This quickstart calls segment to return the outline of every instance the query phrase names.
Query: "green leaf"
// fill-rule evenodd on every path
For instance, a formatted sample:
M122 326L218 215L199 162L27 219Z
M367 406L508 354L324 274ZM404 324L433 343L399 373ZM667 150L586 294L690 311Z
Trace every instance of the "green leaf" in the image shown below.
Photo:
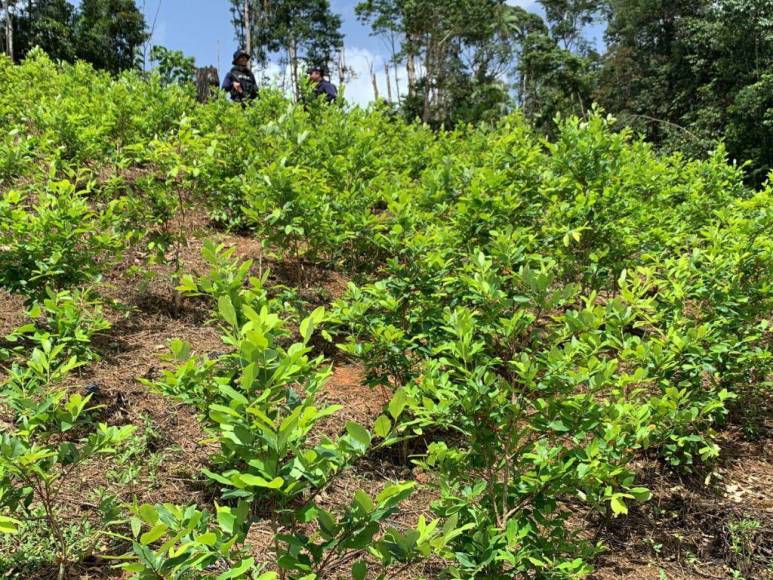
M562 420L559 419L552 422L548 425L548 428L555 431L563 433L564 432L568 432L569 428L564 424Z
M150 530L141 536L140 539L141 544L146 546L154 542L163 536L169 528L164 524L162 523L155 526Z
M240 378L240 384L243 389L247 390L252 388L258 374L258 369L256 363L251 363L245 367ZM227 393L232 399L237 400L246 406L250 403L245 397L234 391L233 393Z
M613 495L611 498L611 507L613 512L616 516L628 513L628 509L621 496L619 495Z
M137 538L141 532L142 526L142 522L139 518L135 517L130 517L130 524L133 538Z
M319 509L317 516L317 519L320 525L320 530L325 538L328 539L335 537L338 532L338 526L335 520L331 514L325 510Z
M305 344L308 342L317 326L324 317L324 313L325 311L323 307L319 307L310 315L301 322L299 330Z
M383 489L376 497L376 502L381 506L384 504L394 505L411 494L415 486L415 482L408 482L401 484L396 484L390 485Z
M261 477L248 474L243 474L242 473L232 476L231 481L235 483L242 483L236 487L255 487L273 489L280 489L284 483L284 480L280 477L275 478L271 482Z
M384 415L380 415L374 424L374 431L377 436L381 438L386 438L389 434L392 428L392 424L389 418Z
M353 580L366 580L368 570L367 565L364 561L360 560L352 566L352 576Z
M211 547L215 545L217 541L217 535L213 532L210 531L199 536L195 538L196 542Z
M137 510L138 514L143 521L151 526L153 526L157 524L159 517L157 512L155 508L151 505L147 504L143 504Z
M354 496L354 502L362 509L365 514L370 514L374 510L374 506L372 501L368 495L364 492L362 490L358 490Z
M218 576L216 580L229 580L243 577L246 574L254 568L254 558L247 558L229 570ZM272 577L276 579L276 576Z
M224 485L229 486L233 485L232 481L226 478L221 475L217 474L206 469L202 469L202 473L203 473L208 477L213 480L219 483Z
M12 518L4 516L0 516L0 534L16 534L18 531L18 526L21 522Z
M628 490L631 495L638 501L644 502L649 500L652 496L652 495L649 489L642 487L636 487Z
M230 507L221 507L216 504L217 520L221 529L228 534L233 534L234 532L236 521L237 520L236 516L232 511Z
M219 298L218 303L218 309L222 318L233 327L237 327L237 316L233 305L229 297L224 295Z
M368 431L359 424L349 421L346 425L347 432L359 445L363 451L369 447L372 439Z
M397 420L402 413L407 403L407 396L403 389L399 389L393 396L388 406L389 412L393 419Z

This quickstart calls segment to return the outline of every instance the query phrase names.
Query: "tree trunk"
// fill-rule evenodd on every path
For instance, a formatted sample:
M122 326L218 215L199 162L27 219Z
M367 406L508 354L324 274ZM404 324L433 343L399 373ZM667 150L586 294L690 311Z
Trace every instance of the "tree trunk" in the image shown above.
M416 79L415 46L416 48L415 39L415 35L412 34L408 36L407 51L407 58L406 62L408 82L408 95L410 98L414 94Z
M288 55L290 62L291 81L294 98L297 103L299 99L298 63L297 50L297 44L293 40L288 47Z
M379 100L380 96L378 87L376 74L374 73L372 63L370 66L370 70L372 83L374 94L374 100L377 101Z
M208 102L213 94L216 94L220 85L218 71L214 66L209 66L196 69L197 100L202 103Z
M250 0L244 0L244 26L245 46L244 48L248 54L252 55L252 28L251 23L250 4Z
M339 54L338 73L339 82L339 86L343 86L345 82L346 68L345 51L345 47L342 46L341 51Z
M391 83L389 65L385 60L384 67L386 78L387 94L388 102L391 103L393 102L392 93L392 88Z
M424 76L423 99L423 110L422 119L426 124L429 120L430 114L430 106L432 85L432 81L434 73L434 64L433 60L434 54L434 46L435 42L431 34L427 43Z
M390 37L392 57L392 61L394 70L395 85L397 101L398 103L400 100L400 94L398 66L397 55L395 41L395 34L391 32ZM391 96L390 99L391 102Z
M13 60L14 56L13 41L13 24L10 9L9 0L3 0L3 6L5 14L5 50L7 55Z

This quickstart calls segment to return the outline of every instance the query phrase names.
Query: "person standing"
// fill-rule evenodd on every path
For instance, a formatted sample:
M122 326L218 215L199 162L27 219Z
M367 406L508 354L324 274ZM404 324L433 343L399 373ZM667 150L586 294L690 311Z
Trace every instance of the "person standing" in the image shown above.
M222 86L223 90L227 91L234 102L238 102L245 106L247 102L255 99L258 95L258 89L255 77L249 67L250 55L241 48L234 53L232 69L227 73Z
M324 78L324 70L318 66L314 66L309 71L308 78L313 88L313 92L316 98L317 97L324 95L327 102L331 103L337 100L337 90L336 86Z

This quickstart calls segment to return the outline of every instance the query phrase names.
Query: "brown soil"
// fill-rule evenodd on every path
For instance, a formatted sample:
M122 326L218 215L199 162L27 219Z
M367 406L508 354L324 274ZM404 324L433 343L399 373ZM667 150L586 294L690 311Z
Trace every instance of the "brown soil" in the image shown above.
M97 291L123 305L108 311L113 327L96 341L103 359L79 374L71 387L77 389L98 385L102 419L112 424L134 424L145 445L134 455L88 466L80 471L67 490L68 517L73 521L94 518L94 489L108 489L124 501L210 505L214 498L201 473L212 448L193 409L151 392L140 380L155 378L166 365L163 358L173 337L185 338L199 354L224 350L217 330L207 323L209 308L203 301L177 299L171 280L173 270L168 266L145 267L143 255L129 256L107 276ZM632 508L630 516L592 530L609 548L599 559L594 579L729 578L734 567L750 578L773 578L773 424L768 421L757 442L749 443L732 430L724 434L722 463L707 483L703 477L682 481L661 465L645 464L641 471L655 495L650 503ZM421 515L426 515L438 492L430 477L391 457L374 456L363 459L320 495L321 505L335 509L347 505L358 488L374 494L391 482L417 480L417 490L391 524L400 529L414 524ZM321 431L330 437L342 432L348 420L371 426L389 399L389 393L364 386L362 369L345 360L338 360L321 395L323 403L341 405L342 409L323 424ZM302 277L304 298L324 303L342 295L348 281L343 275L320 268L267 261L263 265L272 269L274 282L292 285ZM220 234L207 230L202 214L192 214L185 226L193 234L180 252L181 271L202 273L207 269L199 254L206 235L235 248L239 256L260 262L260 244L247 237ZM22 300L0 291L0 337L5 335L24 322ZM760 522L750 541L753 555L747 560L732 551L731 525L744 519ZM71 571L70 578L120 577L107 562L94 557ZM248 540L262 561L270 560L270 532L258 525ZM438 567L432 561L401 571L400 578L435 577ZM41 570L34 578L56 578L56 570ZM124 547L103 545L98 551L119 551ZM132 464L140 467L137 473L130 472Z

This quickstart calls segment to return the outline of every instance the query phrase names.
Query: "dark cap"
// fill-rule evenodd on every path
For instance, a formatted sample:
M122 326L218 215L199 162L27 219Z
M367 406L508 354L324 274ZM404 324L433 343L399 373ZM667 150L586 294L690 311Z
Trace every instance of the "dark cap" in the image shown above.
M325 71L323 67L319 66L313 66L308 69L308 74L310 74L314 72L318 72L320 75L324 75Z
M246 51L243 49L239 49L234 53L233 58L232 64L236 64L237 61L242 57L246 57L250 60L250 54Z

